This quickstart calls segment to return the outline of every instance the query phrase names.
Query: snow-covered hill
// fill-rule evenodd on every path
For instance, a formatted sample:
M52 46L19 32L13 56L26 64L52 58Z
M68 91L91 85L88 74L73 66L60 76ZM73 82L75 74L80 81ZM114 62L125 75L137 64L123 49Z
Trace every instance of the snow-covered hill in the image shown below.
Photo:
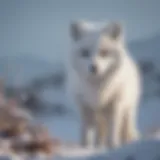
M77 151L74 149L72 149L72 153L68 148L68 152L66 148L66 150L65 155L59 156L58 156L54 159L59 160L159 160L160 156L160 151L159 153L160 147L160 141L155 139L151 139L147 140L139 141L127 145L109 152L101 151L101 152L99 151L92 153L89 149L87 153L85 150L81 150ZM72 154L72 155L70 154L71 152ZM76 151L74 152L74 150Z

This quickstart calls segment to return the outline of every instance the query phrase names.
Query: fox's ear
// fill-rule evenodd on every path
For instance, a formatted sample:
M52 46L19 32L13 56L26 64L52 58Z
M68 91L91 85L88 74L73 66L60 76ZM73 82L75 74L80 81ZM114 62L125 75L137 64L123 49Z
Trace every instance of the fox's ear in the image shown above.
M124 37L124 33L123 29L124 31L122 24L123 23L117 22L112 22L107 25L106 26L103 31L106 33L104 34L106 34L112 38L112 39L117 40L122 40Z
M86 29L87 22L83 21L73 21L72 23L71 21L70 28L70 35L73 40L76 41L80 40L82 36L83 36Z
M81 22L77 21L73 21L75 22L71 22L70 27L70 32L71 38L75 41L79 40L81 38L83 30L82 31L82 26Z

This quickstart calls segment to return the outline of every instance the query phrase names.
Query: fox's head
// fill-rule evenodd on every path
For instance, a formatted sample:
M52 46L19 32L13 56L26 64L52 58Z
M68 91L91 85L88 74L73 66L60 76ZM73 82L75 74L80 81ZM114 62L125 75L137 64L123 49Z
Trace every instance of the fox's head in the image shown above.
M82 76L87 78L96 79L103 78L111 69L114 66L118 63L123 53L124 54L125 53L123 29L120 23L112 22L108 24L101 28L95 27L97 26L93 24L88 22L82 21L77 21L79 22L75 22L71 23L70 28L70 34L72 39L71 62L72 67Z

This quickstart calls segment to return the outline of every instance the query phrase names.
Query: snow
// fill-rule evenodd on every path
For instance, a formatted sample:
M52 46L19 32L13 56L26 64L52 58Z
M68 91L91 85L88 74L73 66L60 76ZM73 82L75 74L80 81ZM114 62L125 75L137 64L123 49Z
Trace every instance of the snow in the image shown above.
M160 145L160 141L151 139L150 140L142 141L137 142L129 145L127 145L121 148L110 153L106 154L106 158L104 155L102 159L109 160L158 160L160 157L160 151L159 153ZM100 157L97 156L96 159L98 160Z

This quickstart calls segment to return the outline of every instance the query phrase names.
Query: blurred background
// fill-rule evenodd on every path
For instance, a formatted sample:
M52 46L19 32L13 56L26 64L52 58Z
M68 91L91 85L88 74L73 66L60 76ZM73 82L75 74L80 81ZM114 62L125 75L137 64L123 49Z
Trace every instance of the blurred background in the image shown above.
M0 0L0 78L4 81L5 89L5 94L7 98L13 97L19 100L22 104L28 108L35 114L41 115L40 121L46 124L51 130L54 129L54 134L64 139L77 141L79 134L79 124L71 110L74 106L67 106L67 100L64 93L65 73L64 63L67 57L67 52L69 52L70 48L69 25L72 20L83 19L94 21L100 21L121 20L124 24L127 43L132 55L136 60L141 69L144 82L144 91L140 107L138 122L139 127L142 132L151 127L160 127L159 118L160 109L159 105L160 101L160 22L159 18L160 14L160 1L156 0L84 0L79 1L71 0L63 1L65 0ZM56 117L52 121L44 116L45 112L48 118L50 113L52 119L56 114ZM64 118L68 113L70 118ZM67 128L68 124L70 124L70 129ZM43 114L39 113L43 109Z

